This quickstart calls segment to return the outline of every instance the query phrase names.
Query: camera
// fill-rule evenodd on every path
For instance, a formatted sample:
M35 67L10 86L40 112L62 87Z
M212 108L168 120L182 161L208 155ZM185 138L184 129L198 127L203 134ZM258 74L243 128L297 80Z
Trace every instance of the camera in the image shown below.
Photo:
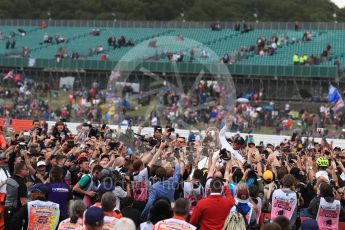
M71 149L71 148L75 147L75 145L74 141L68 141L67 144L67 148Z
M109 142L108 146L110 147L110 150L113 150L119 147L120 143L118 142Z
M174 154L174 158L175 156L178 160L180 157L180 155L179 148L175 148L173 152Z
M202 149L202 156L204 156L208 157L209 155L208 149L205 147Z
M22 150L26 150L27 148L27 147L26 143L22 142L20 142L19 145L19 149Z
M224 148L222 150L221 148L219 155L220 155L220 159L225 160L223 161L227 161L231 159L230 153Z
M252 166L246 161L243 165L243 166L245 170L250 169L252 169Z

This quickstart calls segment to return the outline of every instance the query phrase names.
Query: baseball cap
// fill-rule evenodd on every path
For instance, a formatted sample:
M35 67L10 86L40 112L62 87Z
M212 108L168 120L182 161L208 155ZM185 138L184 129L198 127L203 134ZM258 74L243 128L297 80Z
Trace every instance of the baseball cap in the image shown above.
M239 201L240 202L244 203L248 201L249 197L249 193L248 188L242 187L244 188L240 188L240 186L237 190L236 196Z
M307 219L301 223L301 230L319 230L319 227L317 221L313 219L309 218Z
M240 136L235 136L234 140L232 141L235 143L239 145L245 145L245 140Z
M45 161L38 161L36 167L46 166L46 165Z
M101 207L92 206L85 211L84 216L84 221L85 225L88 225L94 227L98 227L102 225L104 217L104 212Z
M158 131L162 132L162 127L160 126L154 126L154 132Z
M48 193L48 189L47 189L46 185L45 185L42 183L38 183L36 184L32 187L30 191L31 191L31 193L37 192L41 192L45 194Z
M272 181L273 179L273 175L272 171L268 170L266 170L263 174L263 179L266 181Z
M79 164L80 164L86 161L88 162L88 161L87 157L81 156L83 157L78 157L78 159L77 159Z

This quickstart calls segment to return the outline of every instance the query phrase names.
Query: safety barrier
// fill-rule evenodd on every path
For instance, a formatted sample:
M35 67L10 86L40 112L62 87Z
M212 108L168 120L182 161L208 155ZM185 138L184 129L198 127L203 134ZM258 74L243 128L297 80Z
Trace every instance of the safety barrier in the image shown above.
M159 62L147 62L135 61L127 62L123 61L119 62L115 61L89 60L85 60L63 59L58 62L54 59L37 59L29 65L29 58L18 58L0 57L0 58L0 66L4 67L19 68L25 67L40 68L63 69L70 69L75 70L79 69L100 70L112 70L116 67L121 71L126 71L130 72L139 71L142 69L152 72L172 73L191 74L197 74L201 72L216 74L226 74L230 73L233 75L246 75L267 76L302 77L337 78L337 71L336 67L315 66L271 65L243 65L239 64L231 65L226 65L219 63L181 63Z
M251 134L253 137L256 144L259 144L261 140L265 143L271 143L275 145L279 144L285 139L289 139L291 136L279 135L255 134ZM32 120L26 120L12 119L10 126L13 130L17 132L22 131L26 131L32 128ZM329 143L333 142L333 146L338 146L345 149L345 139L336 139L326 138ZM77 127L81 124L79 123L66 122L66 124L71 133L76 134L77 132ZM189 133L189 130L183 129L176 129L175 133L177 133L181 136L188 137ZM144 127L141 132L143 134L153 134L153 127ZM127 128L127 126L109 125L111 129L119 129L124 132ZM56 122L54 121L47 121L49 129L53 127ZM236 133L228 132L225 134L229 137L235 135ZM134 132L138 132L138 126L133 126L132 128ZM4 119L0 118L0 126L4 126ZM240 133L241 136L244 137L249 134L244 133ZM322 140L319 138L315 138L315 141L319 142ZM202 132L201 134L203 135L206 133ZM193 130L196 131L198 130Z
M0 19L0 26L41 26L43 21L47 22L49 26L54 26L83 27L106 27L129 28L210 28L212 21L133 21L111 20L59 20L29 19ZM300 30L345 30L345 23L341 22L337 23L331 22L300 22ZM264 22L266 21L255 22L247 21L247 23L253 25L254 29L272 29L283 30L294 29L294 22ZM236 22L232 21L220 21L222 28L233 28Z

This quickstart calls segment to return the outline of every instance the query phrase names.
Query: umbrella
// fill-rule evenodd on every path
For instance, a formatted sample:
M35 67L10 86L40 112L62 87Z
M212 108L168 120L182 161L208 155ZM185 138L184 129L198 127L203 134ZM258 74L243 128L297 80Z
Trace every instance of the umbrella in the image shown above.
M263 107L265 108L263 109L268 110L273 110L273 107L271 105L267 105Z
M246 98L238 98L236 101L240 103L247 103L250 101Z

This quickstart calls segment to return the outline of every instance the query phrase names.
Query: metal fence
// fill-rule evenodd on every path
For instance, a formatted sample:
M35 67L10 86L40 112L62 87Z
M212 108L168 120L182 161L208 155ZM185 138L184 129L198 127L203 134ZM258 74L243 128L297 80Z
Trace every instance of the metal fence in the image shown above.
M106 27L129 28L135 27L140 28L209 28L212 22L208 21L137 21L106 20L55 20L33 19L0 19L0 26L40 26L45 20L50 26L57 27ZM345 30L345 23L325 22L300 22L300 30ZM261 29L272 29L283 30L294 29L294 22L246 22L254 27L252 28ZM223 28L233 28L236 22L230 21L219 22Z

